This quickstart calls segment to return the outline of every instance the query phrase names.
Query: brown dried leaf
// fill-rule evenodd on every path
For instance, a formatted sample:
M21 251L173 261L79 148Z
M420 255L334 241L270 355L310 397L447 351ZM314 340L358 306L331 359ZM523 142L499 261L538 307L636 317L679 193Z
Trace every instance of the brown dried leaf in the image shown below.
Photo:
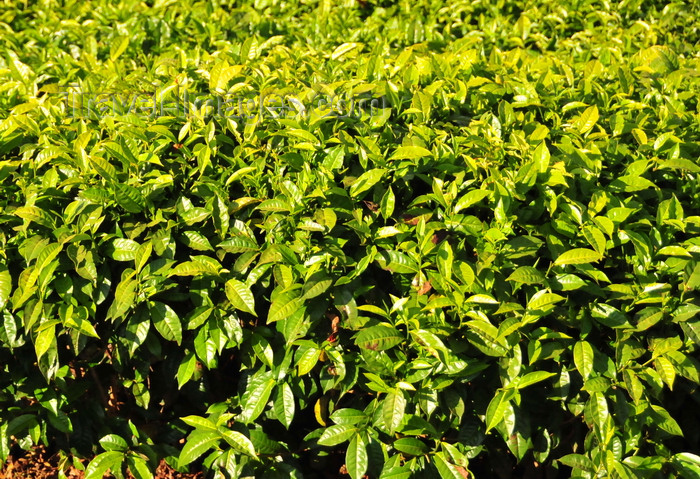
M427 280L419 287L417 292L419 296L422 295L427 294L432 288L432 286L429 280Z

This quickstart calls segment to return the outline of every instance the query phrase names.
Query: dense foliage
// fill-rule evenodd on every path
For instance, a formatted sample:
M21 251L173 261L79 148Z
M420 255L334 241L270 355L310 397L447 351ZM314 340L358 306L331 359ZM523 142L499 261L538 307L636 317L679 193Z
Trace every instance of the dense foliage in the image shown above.
M355 0L222 2L41 0L0 5L0 459L41 442L62 453L62 468L89 457L88 479L130 473L138 479L151 477L160 458L181 471L204 470L232 477L436 477L697 477L700 473L700 316L699 11L684 1L413 1ZM244 99L252 107L229 116L185 95ZM153 95L182 110L152 111ZM103 99L86 110L76 98Z

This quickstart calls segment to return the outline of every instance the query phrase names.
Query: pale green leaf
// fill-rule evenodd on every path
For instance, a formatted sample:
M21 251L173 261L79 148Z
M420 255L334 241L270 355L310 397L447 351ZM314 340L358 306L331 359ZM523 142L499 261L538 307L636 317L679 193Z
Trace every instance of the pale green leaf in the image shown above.
M555 260L554 265L569 265L584 264L599 261L603 256L599 253L590 249L582 248L577 248L570 250L563 253Z
M118 435L114 434L108 434L100 439L99 442L102 447L106 451L115 451L124 452L128 448L128 444L123 438Z
M397 389L387 394L382 403L382 415L386 427L391 434L398 427L404 417L406 405L406 400L404 394L401 390Z
M351 478L354 479L361 479L367 470L368 466L368 455L365 443L360 434L355 434L351 440L345 455L346 461L346 467Z
M555 375L555 373L548 372L544 371L534 371L529 373L528 373L520 378L517 383L517 389L521 389L527 387L531 385L545 380Z
M574 363L576 368L583 378L584 380L588 378L593 370L594 352L591 345L586 341L578 341L574 346L573 351Z
M179 366L176 376L178 384L178 389L181 389L192 377L196 369L196 358L194 354L190 352L186 356L185 358Z
M599 112L597 107L598 106L594 105L587 108L580 116L577 120L575 125L579 133L584 134L591 130L597 122L599 117Z
M185 445L181 451L178 460L178 467L183 468L187 466L193 462L208 450L216 446L221 440L221 436L218 432L210 431L195 431L189 435L185 444Z
M171 307L163 303L155 301L156 302L149 302L149 310L153 324L163 338L169 341L174 341L180 344L182 340L182 325L179 317Z
M386 169L377 168L371 169L365 172L357 178L350 188L349 193L351 197L357 197L368 190L380 181L386 173Z
M408 273L414 273L418 272L418 266L415 261L405 254L394 250L380 252L376 257L376 261L382 268L391 272L399 273L403 274Z
M497 391L497 392L488 405L486 413L486 432L487 432L498 424L503 420L507 407L508 402L512 395L512 390L502 390Z
M409 159L416 159L433 155L428 149L418 146L401 146L395 150L395 152L391 155L390 160Z
M254 446L250 439L240 432L225 429L219 431L224 440L237 451L248 455L252 457L256 457L256 451Z
M467 472L461 473L460 470L465 470L462 468L458 469L459 466L452 464L448 459L444 453L439 452L432 456L435 466L437 469L441 479L465 479Z
M12 279L8 269L5 264L0 263L0 311L2 311L5 307L12 291Z
M117 451L107 451L97 456L90 461L85 471L85 479L102 479L108 470L110 470L115 473L121 472L120 468L125 456L123 452Z
M356 337L355 342L359 347L376 351L381 351L392 348L405 340L405 336L392 326L384 324L380 324L363 329Z
M235 279L231 279L226 282L225 289L227 297L233 306L237 309L248 313L257 316L255 309L255 299L249 287L244 283Z
M325 446L334 446L342 443L348 440L356 434L357 430L353 425L345 424L339 424L337 425L333 425L325 429L318 440L318 444Z
M273 404L273 410L278 420L288 429L290 426L295 414L295 400L293 392L289 384L285 382L278 386L276 390L276 395Z
M242 399L242 410L239 418L241 422L248 424L255 420L264 410L268 402L276 383L274 379L269 379L260 382L252 383L246 391Z
M110 59L113 61L120 57L126 50L129 44L129 36L121 36L114 39L110 48Z
M279 294L273 301L268 312L268 323L274 322L291 317L294 313L302 307L304 300L302 297L298 296L298 292L294 291Z

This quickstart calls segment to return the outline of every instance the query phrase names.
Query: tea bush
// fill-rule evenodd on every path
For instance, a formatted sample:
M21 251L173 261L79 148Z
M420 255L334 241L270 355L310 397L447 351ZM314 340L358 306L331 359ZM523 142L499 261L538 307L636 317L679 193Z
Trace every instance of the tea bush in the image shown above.
M161 458L180 472L205 470L213 476L398 478L535 477L698 478L700 441L700 337L699 26L697 5L680 1L407 1L359 0L207 2L43 0L4 3L0 16L0 418L0 459L42 443L60 454L62 471L88 457L86 477L152 477Z

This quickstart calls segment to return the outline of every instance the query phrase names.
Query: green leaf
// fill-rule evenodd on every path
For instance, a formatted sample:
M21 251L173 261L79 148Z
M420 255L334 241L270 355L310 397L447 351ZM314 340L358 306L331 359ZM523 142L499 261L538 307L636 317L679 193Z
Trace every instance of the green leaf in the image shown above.
M220 271L211 264L200 261L187 261L179 264L168 273L168 276L189 276L212 275L218 275Z
M347 424L341 424L337 425L333 425L325 429L318 440L318 445L329 446L334 446L342 443L348 440L352 437L356 435L357 430L354 426Z
M0 312L4 309L10 296L12 289L12 279L8 269L5 264L0 263Z
M478 203L491 194L491 192L486 190L479 189L469 191L461 197L457 202L454 208L455 213L458 213L463 210L477 203Z
M342 57L346 54L353 50L354 50L363 46L363 43L348 42L350 43L343 43L334 50L331 55L331 60L337 60Z
M452 279L452 269L454 261L454 254L449 242L445 240L440 246L437 255L437 263L438 269L441 275L444 280L448 280Z
M376 260L380 267L388 271L402 274L409 273L414 273L418 272L418 266L415 261L403 253L392 250L387 251L382 251L376 256Z
M638 403L642 397L644 393L644 387L634 371L626 368L623 372L623 378L625 386L628 392L635 403Z
M433 155L430 151L425 148L418 146L401 146L395 150L395 152L391 155L390 160L398 160L407 159L411 160Z
M249 36L244 42L242 46L240 51L241 59L245 60L246 59L250 60L254 59L258 56L258 52L259 46L257 38L254 36Z
M210 71L209 82L209 86L211 90L225 90L230 80L242 70L241 66L229 66L226 60L215 64Z
M136 271L139 272L144 268L150 257L152 253L153 249L153 244L149 241L141 245L140 245L134 256Z
M517 389L521 389L531 385L545 380L555 375L555 373L548 372L544 371L533 371L521 377L517 383Z
M609 416L609 411L607 401L604 395L599 392L593 392L585 405L584 415L587 425L595 426L599 432L604 430L606 422Z
M545 141L541 141L535 149L533 153L533 160L537 166L539 173L545 173L550 165L550 160L551 156L548 148Z
M463 479L469 476L461 474L457 468L457 466L448 461L447 457L442 452L438 452L432 456L434 464L437 469L441 479Z
M584 264L598 261L603 258L598 252L584 248L577 248L568 251L560 255L554 262L555 265L569 265Z
M489 295L485 294L476 294L472 295L465 300L467 303L490 304L499 304L498 300Z
M128 276L121 281L117 286L112 304L111 304L107 314L107 319L118 319L128 312L134 304L136 299L136 294L137 282L132 277Z
M246 424L253 422L264 410L268 402L276 383L274 379L269 379L260 382L251 384L244 394L242 400L242 410L239 416L239 420Z
M682 247L675 245L663 247L657 251L657 255L670 256L674 256L692 258L692 256L689 251Z
M382 403L382 415L386 427L392 435L401 422L405 414L406 402L405 396L401 390L397 389L387 394Z
M366 446L360 434L355 434L351 440L347 449L345 458L347 471L352 479L361 479L367 470L369 464Z
M513 394L512 390L508 390L500 389L492 399L489 404L486 411L486 432L487 432L498 424L503 420L509 401Z
M357 197L368 190L382 179L386 172L386 169L376 168L367 171L360 175L350 188L349 193L351 197Z
M138 456L128 455L127 458L127 464L129 468L130 473L134 476L135 479L153 479L153 474L148 467L146 460Z
M149 302L149 310L151 317L152 323L163 338L169 341L174 341L179 345L182 341L182 325L180 319L171 307L163 303L155 301Z
M443 353L443 357L447 357L449 353L442 340L438 336L431 332L426 330L418 330L416 331L411 331L411 334L421 346L425 348L429 353L435 357L439 357L439 353Z
M210 420L206 418L198 416L191 415L185 417L179 418L189 426L193 427L199 431L218 431L216 424Z
M41 359L51 348L56 346L55 324L41 330L37 335L35 341L35 349L37 360Z
M679 68L679 62L677 54L668 46L654 45L639 52L634 58L635 63L645 67L649 72L662 75L667 74Z
M111 257L117 261L129 261L134 260L136 253L140 246L137 242L129 239L121 238L115 238L111 244Z
M549 293L545 290L541 290L534 294L530 300L527 305L527 309L531 311L543 310L547 309L553 305L566 299L566 298L554 293Z
M537 269L533 267L527 266L520 266L505 280L517 282L525 284L542 284L545 280L544 274Z
M558 275L554 278L549 280L549 284L551 284L553 289L561 291L571 291L579 289L584 288L588 283L579 277L573 274L567 273Z
M352 408L341 408L343 409L338 409L333 412L330 417L336 424L357 424L367 419L367 415L362 411Z
M89 159L91 166L104 178L109 181L112 181L116 177L117 173L116 168L106 159L96 155L91 155ZM110 150L105 144L105 148L108 152Z
M252 457L256 457L256 451L254 446L250 439L240 432L229 430L219 430L220 434L229 445L239 452L246 454Z
M25 343L24 339L20 334L20 330L17 323L17 318L8 311L0 312L0 341L4 342L11 350L17 347L21 347Z
M319 296L329 289L333 283L333 279L324 272L320 271L313 274L306 282L303 289L303 299L310 299Z
M237 309L248 313L257 316L255 309L255 299L249 287L244 283L235 279L231 279L226 282L225 289L227 297L233 306Z
M659 168L665 168L679 170L684 170L696 173L700 172L700 166L692 161L687 159L679 158L670 158L666 160L655 160L659 163Z
M110 470L114 473L121 473L121 465L124 460L125 456L123 452L115 451L108 451L100 454L90 461L85 471L85 479L102 479L108 470Z
M667 410L660 406L654 405L652 403L651 407L653 412L652 417L653 423L661 429L669 434L679 436L683 436L683 432L682 430L674 418L669 414Z
M599 376L593 378L586 381L582 389L589 392L606 392L610 388L611 384L609 379Z
M196 369L196 365L197 361L194 353L191 352L186 355L184 359L178 368L176 376L178 383L178 389L181 389L192 377Z
M590 472L594 471L595 467L592 461L587 457L581 454L569 454L557 459L563 464L572 468Z
M304 298L299 296L297 291L288 292L279 294L273 301L268 312L267 322L270 323L291 317L295 312L301 308L304 302Z
M37 418L36 414L22 414L13 418L9 423L4 423L7 427L7 437L16 436L23 434L29 429L33 429L38 425Z
M638 144L643 145L647 144L648 140L646 133L642 129L638 128L631 129L631 133L637 142Z
M99 440L100 445L107 451L115 451L124 452L127 450L128 446L127 442L121 437L115 434L108 434Z
M305 375L312 371L319 359L322 351L319 349L314 347L310 347L312 348L305 349L297 363L298 373L299 377Z
M591 345L585 341L578 341L574 346L573 351L574 363L576 368L583 378L584 380L588 378L593 370L594 352Z
M223 241L218 244L218 248L220 248L230 253L243 253L251 251L257 251L259 248L256 242L252 239L245 236L237 236Z
M116 38L112 43L110 50L110 58L113 62L122 55L126 50L129 44L129 36L122 36Z
M13 214L27 221L36 223L42 226L53 229L55 227L53 218L45 211L35 206L23 206L16 208L13 212Z
M132 213L141 213L144 208L144 198L140 191L136 188L127 184L119 183L115 185L114 191L117 202L125 211Z
M683 330L687 338L691 339L696 345L700 346L700 321L690 321L681 323L681 327ZM663 313L664 312L660 311L656 314L660 314L663 318ZM638 322L638 330L642 330L641 328Z
M683 453L678 453L671 457L670 461L677 470L681 473L681 477L700 477L700 456L687 452L681 452Z
M673 390L673 387L676 375L676 371L672 363L666 358L662 356L660 356L655 359L654 364L656 370L663 381L663 382L667 384L670 390Z
M183 468L189 465L207 451L218 444L221 440L221 436L219 433L210 431L195 431L189 435L185 444L185 445L181 451L178 460L178 467Z
M288 429L290 426L295 414L295 400L293 392L289 384L287 383L283 383L276 388L276 395L273 404L273 410L278 420Z
M590 226L586 226L583 230L584 235L586 239L596 252L602 255L605 253L606 247L606 240L603 234L600 229Z
M421 456L427 454L428 450L429 450L426 444L422 441L416 438L410 437L403 437L393 442L392 446L400 452L413 456Z
M580 134L585 134L593 128L597 122L599 117L599 112L597 107L598 106L594 105L587 108L580 116L575 123L576 128Z
M389 187L383 196L380 202L380 212L383 218L387 219L391 217L394 211L396 201L394 192L391 186Z
M214 249L208 239L202 234L198 232L192 231L183 232L184 239L184 243L190 248L197 251L212 251Z
M375 351L383 351L391 348L399 344L405 340L405 336L392 326L385 324L379 324L362 330L356 337L355 342L359 347Z
M628 321L627 316L615 308L607 304L596 304L591 307L591 316L600 323L611 328L632 328L632 325Z

